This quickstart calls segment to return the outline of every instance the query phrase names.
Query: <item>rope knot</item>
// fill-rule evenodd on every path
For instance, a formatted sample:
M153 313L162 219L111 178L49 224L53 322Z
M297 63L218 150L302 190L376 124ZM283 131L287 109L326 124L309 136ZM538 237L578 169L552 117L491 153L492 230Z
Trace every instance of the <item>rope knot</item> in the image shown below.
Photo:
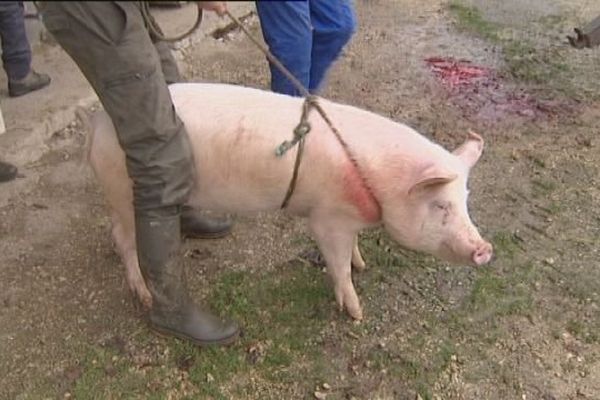
M300 121L293 131L294 135L293 139L290 141L287 140L281 143L276 149L275 153L277 157L281 157L290 149L295 146L298 142L302 141L305 137L311 130L311 126L308 120L308 115L311 109L317 104L317 100L316 96L310 95L305 98L303 104L302 113Z

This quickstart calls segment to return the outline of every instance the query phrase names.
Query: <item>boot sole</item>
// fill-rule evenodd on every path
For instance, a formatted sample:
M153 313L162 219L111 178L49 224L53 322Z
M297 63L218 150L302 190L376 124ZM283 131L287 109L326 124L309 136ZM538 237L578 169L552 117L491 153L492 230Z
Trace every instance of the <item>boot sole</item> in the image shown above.
M226 230L224 231L212 233L198 234L197 234L182 232L181 234L183 239L220 239L225 237L231 234L231 230Z
M201 340L173 331L163 329L156 327L152 325L149 325L150 330L161 337L168 338L176 337L176 338L189 341L197 345L202 347L217 346L227 346L232 344L239 338L240 334L239 328L235 333L228 337L219 340L207 341Z

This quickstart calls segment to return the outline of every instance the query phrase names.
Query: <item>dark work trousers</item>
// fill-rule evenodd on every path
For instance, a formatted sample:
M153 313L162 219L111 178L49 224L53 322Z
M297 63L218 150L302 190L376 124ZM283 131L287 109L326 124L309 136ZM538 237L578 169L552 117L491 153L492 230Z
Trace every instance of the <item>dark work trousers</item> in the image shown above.
M264 38L272 54L312 93L317 92L321 85L329 68L341 52L343 48L350 39L356 28L356 19L351 0L306 0L304 1L256 1L256 5ZM293 85L275 66L270 63L271 79L271 89L275 92L292 95L299 96L299 92Z
M179 71L166 43L153 40L145 26L138 2L42 2L40 8L44 24L57 41L77 64L94 89L115 126L121 147L125 150L128 173L134 184L134 205L137 216L164 217L176 215L188 197L194 172L189 141L183 124L176 113L166 84L179 81Z
M10 81L19 80L25 77L30 71L32 55L29 42L26 33L24 19L24 7L22 2L0 1L0 35L2 46L2 56L3 66Z

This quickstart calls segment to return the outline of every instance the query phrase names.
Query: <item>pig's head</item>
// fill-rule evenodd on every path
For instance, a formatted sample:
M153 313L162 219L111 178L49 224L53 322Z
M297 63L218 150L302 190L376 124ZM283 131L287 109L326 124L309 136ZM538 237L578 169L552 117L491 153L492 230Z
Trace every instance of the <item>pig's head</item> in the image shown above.
M445 154L444 160L434 160L417 168L407 182L402 186L401 193L395 192L396 199L391 199L393 206L383 208L383 221L388 231L399 243L415 250L426 252L450 262L483 265L492 259L492 245L483 240L469 217L467 206L468 189L467 182L469 172L478 160L483 150L483 139L471 131L467 140L451 154Z

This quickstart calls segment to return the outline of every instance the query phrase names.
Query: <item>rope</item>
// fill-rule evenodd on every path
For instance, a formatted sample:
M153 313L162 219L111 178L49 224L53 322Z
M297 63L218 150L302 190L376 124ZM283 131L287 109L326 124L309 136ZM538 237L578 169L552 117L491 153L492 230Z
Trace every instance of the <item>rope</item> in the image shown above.
M201 23L203 14L200 4L196 2L198 12L196 20L193 26L187 31L177 36L173 37L166 37L163 33L160 27L151 14L149 1L140 1L141 5L140 8L142 16L146 24L148 31L160 41L173 42L179 41L191 35L194 31L198 29Z
M311 127L308 121L308 114L311 108L316 106L316 97L311 95L307 97L306 96L303 106L301 118L300 122L294 130L294 138L290 141L285 141L278 146L275 152L276 156L281 157L291 148L302 140L310 131Z
M271 62L287 77L301 94L306 98L312 96L309 92L296 77L289 72L281 62L275 58L265 46L255 39L252 35L238 19L232 14L227 9L226 13L229 17L246 35L265 55L269 60Z
M349 147L331 121L319 103L317 97L311 94L294 75L289 72L282 63L277 60L264 45L257 40L252 35L238 19L227 10L226 14L264 54L268 59L272 63L290 80L295 87L305 98L303 105L303 110L300 123L294 130L294 137L292 141L285 141L276 148L276 155L280 157L292 147L296 144L298 144L293 174L289 187L281 207L282 209L286 207L292 195L295 188L300 163L303 152L305 137L310 130L310 125L307 120L310 109L314 107L325 121L341 145L346 155L355 168L362 180L365 187L379 208L379 205L371 189L364 178L356 161L349 149Z
M298 142L298 147L294 167L293 174L284 199L281 205L281 209L286 208L295 188L299 170L300 163L303 155L305 137L309 133L311 128L308 122L308 115L311 109L316 104L316 98L313 96L309 96L305 98L303 105L301 120L294 130L294 139L291 141L285 141L277 148L276 153L277 156L281 156Z

